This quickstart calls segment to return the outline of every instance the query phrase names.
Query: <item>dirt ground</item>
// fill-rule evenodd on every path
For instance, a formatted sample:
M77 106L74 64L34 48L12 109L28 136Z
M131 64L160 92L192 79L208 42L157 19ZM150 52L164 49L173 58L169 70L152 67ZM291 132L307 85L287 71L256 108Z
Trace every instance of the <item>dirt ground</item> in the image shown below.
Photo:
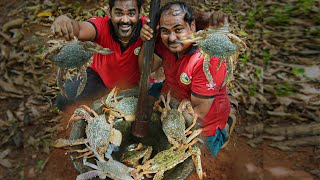
M203 148L201 157L204 175L204 179L231 180L235 179L240 180L271 179L286 180L284 179L297 180L310 180L317 178L308 172L309 169L319 168L319 162L315 162L314 158L315 154L315 148L309 147L301 148L297 148L292 151L284 151L273 148L264 143L254 148L247 144L248 139L235 132L232 136L231 140L226 148L221 150L215 159L210 156L205 148ZM28 147L18 146L11 142L5 144L1 147L1 151L7 148L11 149L12 153L8 155L16 168L14 170L0 165L0 180L12 179L62 180L67 180L76 179L77 173L72 164L69 155L65 153L65 150L52 148L48 155L37 147L27 146ZM16 110L21 99L12 99L0 99L0 120L6 119L5 117L8 109ZM5 14L12 9L19 7L19 1L2 1L0 4L1 7L0 20L1 27L5 21L9 19ZM22 128L24 133L37 131L41 131L45 128L46 124L32 124L32 123ZM44 27L30 26L33 28L28 30L29 34L25 34L25 37L30 37L31 33L43 29L49 29ZM240 117L237 123L237 128L244 126L247 121L245 117ZM197 176L194 172L189 178L189 180L197 179ZM69 132L64 132L58 135L60 137L66 137Z
M282 180L286 179L295 180L311 180L315 178L312 175L298 165L308 165L313 154L311 148L302 148L294 152L286 152L269 147L265 145L258 148L253 148L248 145L245 138L241 137L234 133L230 142L226 148L221 150L216 158L214 159L210 156L205 148L203 148L201 157L204 175L205 179L233 180L264 179L277 179ZM48 162L42 172L35 174L34 171L34 167L31 163L25 167L26 179L44 179L67 180L75 179L78 174L74 168L69 155L65 153L65 150L59 149L53 149L48 158ZM31 157L38 156L36 152L32 152L32 154L24 158L31 159L38 159L44 156L33 158ZM189 180L198 179L196 173L193 173L189 178Z

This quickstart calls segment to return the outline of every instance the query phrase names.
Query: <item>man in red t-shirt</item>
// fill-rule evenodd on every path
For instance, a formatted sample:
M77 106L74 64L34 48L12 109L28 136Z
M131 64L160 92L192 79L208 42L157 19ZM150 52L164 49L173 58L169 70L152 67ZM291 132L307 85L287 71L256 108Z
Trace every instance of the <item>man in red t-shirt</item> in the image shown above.
M64 15L58 17L54 22L51 28L54 35L63 37L67 40L72 40L74 36L83 41L92 41L100 45L105 48L109 48L114 53L107 55L95 54L93 58L93 63L87 69L88 80L83 92L75 100L74 98L80 81L74 79L73 81L67 80L65 87L67 95L71 99L68 99L60 94L57 96L57 104L59 109L62 110L68 105L80 100L87 100L95 98L100 94L105 93L106 90L116 86L122 89L131 88L138 86L140 75L138 64L138 55L143 42L140 38L140 31L146 17L140 17L141 7L143 3L143 0L109 0L109 12L110 16L100 17L95 17L83 22L78 22L69 18Z
M192 8L181 2L176 2L172 3L168 3L162 7L160 11L159 32L160 39L156 44L155 56L152 69L156 69L162 63L166 79L163 86L162 93L166 94L170 89L172 96L181 100L186 99L190 100L195 111L199 116L199 122L203 129L203 134L206 138L206 145L214 156L219 150L226 143L235 123L235 120L228 120L230 112L230 102L226 90L226 86L222 86L227 71L225 62L222 64L219 70L217 70L219 59L215 57L211 58L210 64L209 68L216 86L213 87L208 81L203 71L203 64L204 58L198 47L191 43L185 44L180 43L181 38L185 37L197 31ZM223 13L214 12L210 17L210 25L215 25L224 20L225 16ZM152 38L152 30L148 25L144 25L141 31L141 39L148 40ZM143 59L139 56L139 62Z

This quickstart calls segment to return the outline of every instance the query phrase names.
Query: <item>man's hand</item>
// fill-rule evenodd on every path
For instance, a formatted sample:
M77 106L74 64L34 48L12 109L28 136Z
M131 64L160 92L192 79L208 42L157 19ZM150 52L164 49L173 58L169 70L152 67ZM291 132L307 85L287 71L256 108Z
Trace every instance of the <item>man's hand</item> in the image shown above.
M142 27L140 32L140 36L143 41L151 40L153 37L153 31L151 27L147 24L148 23L150 22L150 19L146 18L145 21L148 22L142 26L144 27Z
M79 32L79 29L75 29L80 26L79 25L77 22L64 15L57 17L53 24L52 23L51 30L54 36L60 37L64 37L66 40L70 40L74 39L75 34L78 34L74 32Z
M227 20L231 19L230 18L230 16L220 11L213 11L212 13L211 11L209 22L210 27L217 28L224 25L224 22L227 17Z

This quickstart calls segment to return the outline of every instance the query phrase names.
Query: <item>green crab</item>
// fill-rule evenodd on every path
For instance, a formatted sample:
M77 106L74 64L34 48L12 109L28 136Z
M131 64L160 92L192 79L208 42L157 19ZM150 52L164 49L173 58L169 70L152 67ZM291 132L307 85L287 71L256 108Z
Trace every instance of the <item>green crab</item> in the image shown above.
M219 63L217 70L220 68L221 63L225 60L227 65L227 75L224 81L223 86L229 83L233 78L234 65L235 65L240 51L244 51L247 47L244 41L235 35L230 33L229 26L227 19L225 19L224 26L217 29L212 29L210 28L205 30L201 30L197 32L192 34L185 38L182 38L181 42L186 43L195 42L199 46L204 58L203 66L203 70L211 88L215 87L216 85L213 80L212 76L209 69L210 63L210 59L215 56L215 57L220 58Z
M173 168L177 165L185 161L188 157L192 156L194 163L199 179L203 179L203 174L202 169L200 155L201 157L201 150L196 146L192 146L200 140L198 138L194 139L196 137L194 136L187 138L186 142L183 146L178 149L176 149L173 147L169 149L162 151L157 154L151 159L146 162L142 165L137 166L136 169L131 171L131 174L135 174L140 172L140 174L139 175L135 177L135 180L141 179L143 175L147 175L152 173L156 173L154 177L152 178L155 180L159 180L163 178L163 176L164 172ZM202 131L202 129L195 130L195 132L199 135Z
M90 167L94 169L94 170L83 173L77 176L76 180L86 180L91 179L98 176L101 179L106 179L106 177L116 180L133 180L133 178L130 173L130 171L134 169L129 167L128 167L120 162L112 159L113 158L109 158L106 162L94 149L90 147L86 144L90 151L91 150L98 160L96 161L96 165L91 163L87 162L87 157L83 157L83 164Z
M139 162L142 158L142 164L146 162L146 160L150 159L152 151L152 146L144 146L143 144L139 143L140 144L135 144L131 145L128 147L126 152L122 154L121 158L121 162L122 162L128 166L133 167L135 167L139 165Z
M102 103L104 104L105 108L102 109L103 112L106 112L116 117L117 118L124 118L127 122L131 122L135 120L135 115L137 110L138 98L134 96L126 97L124 97L118 101L117 98L116 98L119 91L119 89L115 87L112 90L108 95L106 99L102 99Z
M107 123L106 119L105 114L98 115L95 111L91 110L88 106L82 105L78 108L77 108L72 116L69 120L69 122L85 119L88 123L85 130L87 138L85 140L84 138L73 140L63 139L59 139L55 141L54 146L58 148L68 146L73 146L88 143L93 148L98 151L98 152L103 158L103 154L107 152L110 143L116 146L120 146L122 140L122 136L121 132L114 128L113 129L113 124L114 116L110 115ZM69 150L69 152L87 152L82 155L77 157L78 158L85 156L92 156L92 152L90 152L88 148L81 150ZM88 113L91 113L95 116L93 117Z
M198 116L195 114L190 101L185 99L180 104L178 108L179 109L171 109L170 106L171 96L169 91L167 95L167 102L162 94L160 97L161 100L158 100L155 104L154 109L158 110L161 112L161 116L162 128L164 132L168 139L169 143L173 145L174 148L178 148L184 144L186 140L186 136L191 134L194 133L190 130L195 126ZM186 125L185 119L182 113L185 109L186 110L193 116L193 120L191 125L186 129ZM162 101L165 107L163 109L160 105L161 101Z
M71 79L71 75L65 70L75 68L79 69L79 72L77 78L81 77L80 85L79 86L75 98L80 95L82 91L83 91L87 81L87 75L86 70L87 64L94 53L97 53L105 55L113 53L112 51L99 45L89 41L78 41L76 37L73 41L63 42L64 41L52 40L48 42L54 44L46 53L42 58L51 60L54 64L58 66L57 80L57 84L60 90L61 94L67 97L64 87L64 76L66 73L66 77Z

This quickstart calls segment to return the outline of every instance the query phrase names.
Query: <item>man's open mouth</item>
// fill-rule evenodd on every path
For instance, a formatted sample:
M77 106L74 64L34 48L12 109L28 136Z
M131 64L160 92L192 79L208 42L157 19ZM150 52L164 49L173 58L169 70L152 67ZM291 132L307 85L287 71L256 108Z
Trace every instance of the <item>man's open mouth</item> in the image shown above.
M119 26L122 31L127 31L131 29L131 25L121 25Z

